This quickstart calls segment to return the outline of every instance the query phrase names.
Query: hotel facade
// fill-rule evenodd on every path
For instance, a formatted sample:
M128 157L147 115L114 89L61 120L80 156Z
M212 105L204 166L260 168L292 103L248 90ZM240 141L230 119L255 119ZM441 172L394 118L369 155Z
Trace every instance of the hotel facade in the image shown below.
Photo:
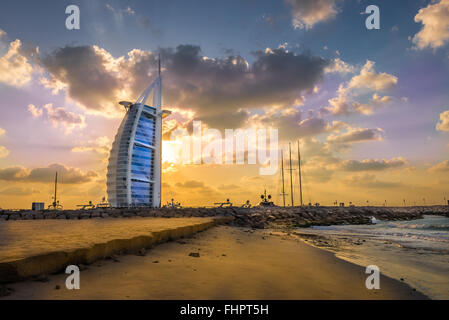
M111 148L107 172L107 192L109 204L113 207L136 207L140 206L161 207L161 177L162 119L171 113L161 109L161 98L162 80L159 67L159 76L142 94L135 103L125 102L119 102L126 108L126 114L120 125ZM144 103L152 93L153 105L149 106Z

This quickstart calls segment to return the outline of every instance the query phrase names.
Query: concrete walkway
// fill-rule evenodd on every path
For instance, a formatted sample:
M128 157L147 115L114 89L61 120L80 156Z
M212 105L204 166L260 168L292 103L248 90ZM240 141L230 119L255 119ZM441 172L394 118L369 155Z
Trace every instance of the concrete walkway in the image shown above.
M148 218L112 219L62 220L33 220L0 222L0 283L21 280L33 276L52 273L60 271L70 264L89 264L99 259L103 259L114 254L128 252L136 252L141 249L150 247L155 244L182 237L190 236L197 232L204 230L227 219L221 218Z

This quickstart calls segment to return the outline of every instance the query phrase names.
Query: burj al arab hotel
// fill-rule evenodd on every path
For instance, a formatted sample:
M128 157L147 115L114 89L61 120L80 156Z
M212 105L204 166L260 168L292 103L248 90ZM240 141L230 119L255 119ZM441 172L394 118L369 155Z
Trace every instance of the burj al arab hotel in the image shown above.
M161 207L161 179L162 119L171 113L161 108L162 81L159 58L159 70L157 79L142 93L135 103L125 101L119 102L126 108L126 114L121 123L112 145L109 160L107 176L107 189L108 201L112 207L133 207L138 206ZM145 104L151 93L153 101L152 106Z

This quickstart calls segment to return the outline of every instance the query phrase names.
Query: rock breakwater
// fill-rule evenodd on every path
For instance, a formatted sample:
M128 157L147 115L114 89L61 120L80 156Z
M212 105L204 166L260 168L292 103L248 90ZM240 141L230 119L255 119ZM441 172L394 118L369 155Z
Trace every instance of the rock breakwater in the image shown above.
M422 218L423 215L440 215L449 216L449 206L389 207L376 207L372 206L360 207L321 207L299 206L297 207L264 207L242 208L238 207L216 208L181 208L177 209L167 208L100 208L87 210L35 211L26 210L16 211L0 210L0 221L54 219L69 219L67 220L118 218L149 217L161 217L165 218L182 217L205 217L224 216L233 218L232 225L256 228L264 228L280 224L295 227L307 227L315 225L358 224L371 224L371 217L382 220L410 220Z

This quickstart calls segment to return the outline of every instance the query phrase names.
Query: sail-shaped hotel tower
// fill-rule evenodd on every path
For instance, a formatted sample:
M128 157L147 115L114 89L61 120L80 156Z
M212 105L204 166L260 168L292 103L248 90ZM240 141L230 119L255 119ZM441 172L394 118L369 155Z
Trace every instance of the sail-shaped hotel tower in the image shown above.
M161 109L161 98L162 82L159 59L159 71L157 79L148 87L134 103L123 101L119 103L126 108L126 114L121 123L112 145L109 160L107 176L107 189L108 201L112 207L131 207L138 206L161 207L161 177L162 119L171 113ZM152 106L144 104L152 93Z

